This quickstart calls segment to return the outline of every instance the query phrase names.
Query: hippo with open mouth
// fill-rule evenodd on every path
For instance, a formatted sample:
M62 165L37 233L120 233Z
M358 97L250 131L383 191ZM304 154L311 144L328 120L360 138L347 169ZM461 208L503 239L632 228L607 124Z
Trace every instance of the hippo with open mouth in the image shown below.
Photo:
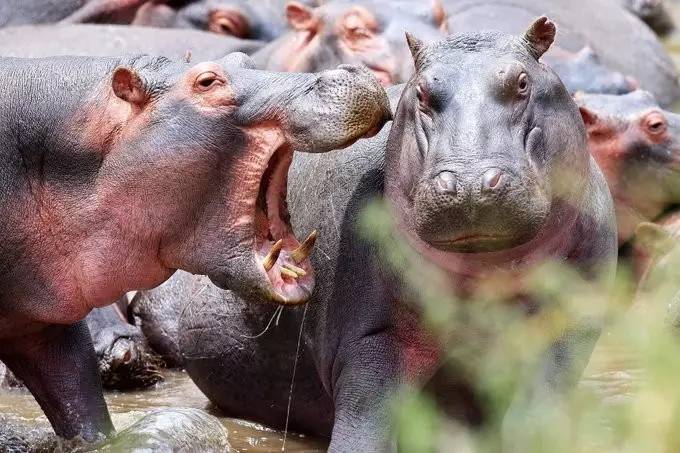
M326 160L303 154L296 156L290 174L289 198L295 231L308 231L313 224L320 231L312 261L321 276L306 310L285 311L273 325L272 310L212 286L196 292L180 315L179 344L185 369L202 391L228 415L255 420L270 425L330 437L330 452L390 450L390 395L401 382L421 386L433 376L446 353L420 322L423 314L413 295L425 289L406 282L429 282L426 269L435 268L445 287L473 305L475 288L502 272L512 283L502 298L523 317L540 313L550 301L526 298L525 276L538 266L555 261L568 265L588 280L599 278L611 284L617 249L613 203L604 178L588 150L586 132L576 104L558 77L541 59L552 43L557 30L552 22L542 16L521 37L498 32L460 33L429 45L409 37L416 72L408 84L389 89L395 120L373 139L362 141ZM567 393L578 377L600 332L599 306L591 314L579 316L548 345L538 365L529 372L506 416L506 433L531 432L531 408ZM395 227L383 254L357 230L363 209L376 198L385 199ZM387 255L404 247L392 240L393 234L401 237L416 262L402 273L393 271ZM452 387L440 387L434 393L439 401L460 400ZM289 399L294 364L295 396ZM302 319L309 320L300 334Z
M93 346L84 318L95 307L109 305L128 290L156 287L179 269L207 275L218 285L269 303L298 304L307 301L314 287L314 277L308 255L316 235L310 229L308 239L300 244L293 234L286 204L287 172L295 151L323 152L344 147L378 132L391 115L386 93L371 73L360 67L346 66L316 74L275 73L256 70L247 55L235 53L218 60L195 64L159 57L140 56L119 58L61 57L38 59L2 58L0 68L3 84L0 108L7 113L0 119L0 203L2 246L0 250L0 359L21 379L39 402L58 435L68 438L80 435L89 441L113 430L102 394Z

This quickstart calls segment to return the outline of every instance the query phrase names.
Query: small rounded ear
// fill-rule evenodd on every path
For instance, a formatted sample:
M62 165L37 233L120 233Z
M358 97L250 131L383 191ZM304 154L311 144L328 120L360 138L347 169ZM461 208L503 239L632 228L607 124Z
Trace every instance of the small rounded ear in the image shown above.
M639 224L635 232L635 241L647 251L654 254L662 254L668 252L674 247L675 243L672 235L662 227L656 224L649 222L644 222Z
M584 106L579 106L579 110L584 123L587 129L594 126L598 124L599 119L598 115L593 111Z
M225 9L218 9L213 11L209 14L208 27L208 31L219 34L241 38L247 38L250 34L250 25L248 20L241 11L233 8L229 8Z
M550 47L554 41L556 34L556 28L554 23L545 16L542 16L535 20L527 30L524 36L524 40L530 53L538 60Z
M286 17L289 24L294 30L311 30L316 28L317 24L317 20L314 16L313 9L297 1L291 1L286 6Z
M439 28L442 32L448 32L448 18L445 10L441 0L433 0L433 19L435 23Z
M115 69L112 76L112 88L116 96L125 101L141 107L147 102L147 94L142 80L137 72L133 69L124 66L120 66Z
M424 42L408 32L405 33L407 43L413 58L416 69L418 69L421 67L423 59L423 52L426 46Z

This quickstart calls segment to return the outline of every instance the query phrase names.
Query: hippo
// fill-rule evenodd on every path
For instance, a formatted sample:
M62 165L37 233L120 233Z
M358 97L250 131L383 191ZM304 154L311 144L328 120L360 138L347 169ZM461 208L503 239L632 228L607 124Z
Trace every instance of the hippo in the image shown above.
M518 283L529 270L553 259L572 267L587 280L598 278L610 285L617 255L616 230L612 199L603 176L589 152L586 131L575 103L553 70L538 61L552 43L557 29L551 21L541 16L521 37L500 32L471 32L453 35L431 44L409 37L416 73L406 85L389 88L395 118L381 133L325 160L298 154L290 170L289 203L295 231L319 230L311 260L319 277L309 305L278 314L274 308L255 304L234 293L211 286L182 305L178 338L186 371L211 401L228 415L331 438L329 452L389 450L389 397L400 382L418 386L431 379L443 354L419 319L421 315L403 278L422 282L430 272L442 273L442 283L462 298L473 298L474 288L499 271ZM507 414L504 433L527 433L533 406L572 388L585 364L600 331L600 306L592 314L577 317L549 349L534 378L528 376L530 391L519 389ZM403 249L392 238L383 254L359 232L358 223L364 208L378 198L386 202L397 233L416 257L406 273L392 273L385 256ZM507 303L524 316L541 311L542 303L525 299L521 285L507 293ZM530 451L516 446L507 435L510 451ZM445 388L438 390L437 399L448 400ZM296 392L290 397L293 375Z
M0 196L3 244L0 256L0 359L21 379L39 403L58 436L94 440L112 431L85 316L94 308L105 307L130 290L156 287L179 269L206 275L217 285L271 304L298 304L308 301L315 282L306 244L294 238L286 205L287 173L294 151L321 152L347 147L360 138L373 136L391 116L387 96L377 80L365 69L351 65L313 75L259 71L245 54L235 53L218 60L191 64L182 59L145 56L109 57L56 57L40 59L1 58L0 76L4 81L0 107L8 112L0 122L0 179L3 189Z
M92 337L92 341L97 358L98 368L103 386L109 389L124 390L149 387L163 379L159 369L160 362L151 351L140 328L127 322L127 317L120 310L116 304L93 309L85 319Z
M443 0L448 16L448 29L452 32L462 32L488 29L521 34L526 23L540 14L549 14L562 28L555 45L569 52L576 52L588 45L600 56L602 64L636 80L640 88L652 92L662 106L667 107L680 98L680 84L678 80L678 71L656 35L638 19L612 0L546 0L539 2L532 0L489 0L482 2L475 0Z
M152 353L140 328L129 324L117 305L113 304L105 307L93 309L85 319L92 338L100 377L104 388L115 390L128 390L148 387L163 380L159 368L160 360ZM12 388L23 387L22 383L0 361L0 388Z
M578 92L612 94L625 94L635 90L639 86L636 80L617 71L612 70L603 64L595 51L591 47L587 46L577 52L573 53L554 47L545 55L544 60L558 75L572 95Z
M675 30L675 23L665 4L664 0L618 0L625 8L643 21L660 36L667 36Z
M127 23L132 20L137 9L149 0L4 0L0 4L0 27L14 25L47 24L63 21L74 23L97 22L120 23Z
M287 0L260 0L256 2L252 2L245 0L197 0L176 8L164 3L149 2L140 8L132 23L136 25L144 25L158 27L191 28L244 39L259 40L269 42L279 37L289 29L284 12ZM317 6L317 0L302 0L303 4L309 7Z
M279 71L316 71L343 63L361 63L368 67L385 86L407 81L413 71L403 37L404 30L409 30L428 40L440 39L443 35L446 26L444 9L439 1L425 2L416 2L393 0L365 0L359 1L337 0L312 8L302 3L294 1L288 3L285 12L291 30L278 38L253 55L258 67Z
M619 237L619 243L624 244L632 237L638 224L644 221L652 221L680 200L680 115L664 110L649 92L639 90L622 96L577 94L576 98L588 133L591 151L606 177L615 202Z
M217 36L209 33L192 30L170 30L141 27L113 25L76 24L56 26L25 26L0 29L0 56L33 58L63 55L92 56L119 56L135 54L144 54L177 58L188 58L192 61L197 62L219 59L232 52L243 52L249 55L260 49L264 43Z

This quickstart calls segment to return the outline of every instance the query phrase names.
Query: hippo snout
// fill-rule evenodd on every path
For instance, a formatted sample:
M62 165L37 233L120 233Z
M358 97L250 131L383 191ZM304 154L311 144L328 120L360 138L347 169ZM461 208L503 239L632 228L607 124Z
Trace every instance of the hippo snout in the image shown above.
M504 188L512 183L513 178L511 171L502 169L497 167L491 167L481 170L473 176L467 176L457 175L455 171L451 170L443 170L436 174L431 183L432 188L434 192L440 195L457 198L461 195L460 199L471 198L483 198L491 194L491 196L500 194Z

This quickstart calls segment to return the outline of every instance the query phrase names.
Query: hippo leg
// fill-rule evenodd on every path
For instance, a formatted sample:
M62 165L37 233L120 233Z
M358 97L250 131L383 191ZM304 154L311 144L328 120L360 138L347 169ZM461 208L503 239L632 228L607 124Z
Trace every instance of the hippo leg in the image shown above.
M103 395L92 341L85 321L81 321L69 326L51 325L35 333L21 337L3 341L0 357L11 370L25 383L40 405L53 427L57 435L69 439L79 435L88 441L93 441L104 435L111 433L113 428Z
M396 380L398 359L394 342L388 332L384 331L365 336L344 346L336 358L333 373L337 375L333 391L335 404L335 420L328 452L346 452L350 451L377 452L390 451L389 422L389 402Z

